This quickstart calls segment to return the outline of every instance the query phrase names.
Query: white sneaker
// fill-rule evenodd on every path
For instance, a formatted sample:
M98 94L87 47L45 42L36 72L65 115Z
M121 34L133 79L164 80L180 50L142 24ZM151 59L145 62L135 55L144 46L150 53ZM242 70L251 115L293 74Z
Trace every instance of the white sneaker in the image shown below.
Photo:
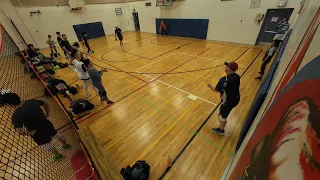
M86 98L90 97L91 94L87 94L86 97Z

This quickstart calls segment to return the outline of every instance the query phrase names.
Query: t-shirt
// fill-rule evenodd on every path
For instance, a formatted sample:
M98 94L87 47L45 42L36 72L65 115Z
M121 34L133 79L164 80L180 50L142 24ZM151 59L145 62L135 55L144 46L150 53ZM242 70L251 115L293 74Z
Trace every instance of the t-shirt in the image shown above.
M240 99L240 77L238 74L234 73L233 73L221 78L218 83L215 89L216 90L220 92L223 105L225 103L230 103L230 104L234 103L238 103Z
M61 45L62 38L61 37L57 37L57 41L61 47Z
M122 29L119 28L115 29L115 35L116 33L118 37L122 37L121 30Z
M71 52L72 48L68 40L62 40L61 42L61 46L65 46L66 49Z
M54 40L50 39L47 39L46 43L50 45L51 46L55 45L54 44Z
M47 125L52 123L48 120L47 120L46 116L41 108L42 105L44 105L44 101L40 100L28 100L24 102L22 106L16 109L12 116L12 121L14 128L21 128L25 127L28 131L32 131L36 130L40 128L45 128L46 124Z
M82 80L89 80L90 78L86 67L84 63L76 59L71 62L73 63L78 74L79 79Z
M281 34L285 34L285 32L289 29L290 25L290 24L286 22L283 22L281 23L277 26L278 32L276 33Z
M166 29L166 25L163 23L160 24L161 29Z
M90 77L90 78L92 81L93 86L97 87L102 85L101 77L103 73L102 71L99 71L94 68L95 67L91 67L89 68L88 69L88 73Z

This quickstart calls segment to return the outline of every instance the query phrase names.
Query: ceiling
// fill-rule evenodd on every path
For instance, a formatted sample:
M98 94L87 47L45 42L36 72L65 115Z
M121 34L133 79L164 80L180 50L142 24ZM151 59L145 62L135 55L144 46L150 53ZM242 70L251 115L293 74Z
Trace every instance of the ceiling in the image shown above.
M69 0L10 0L13 5L17 7L26 6L63 6L67 6ZM85 4L100 4L117 3L122 3L136 1L142 1L140 0L85 0Z

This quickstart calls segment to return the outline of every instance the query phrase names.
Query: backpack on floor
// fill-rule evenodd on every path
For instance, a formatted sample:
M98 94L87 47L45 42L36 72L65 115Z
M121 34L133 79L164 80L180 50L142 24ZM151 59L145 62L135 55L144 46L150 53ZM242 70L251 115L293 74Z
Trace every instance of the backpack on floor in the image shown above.
M78 90L74 87L71 87L68 89L71 94L73 95L77 94Z
M81 99L78 99L74 100L71 104L70 108L71 108L73 113L76 114L76 115L86 111L90 110L94 108L94 105L87 100Z
M122 168L120 172L121 174L125 180L148 180L149 177L150 167L145 161L137 161L132 167L128 166L127 166L126 170L125 168Z

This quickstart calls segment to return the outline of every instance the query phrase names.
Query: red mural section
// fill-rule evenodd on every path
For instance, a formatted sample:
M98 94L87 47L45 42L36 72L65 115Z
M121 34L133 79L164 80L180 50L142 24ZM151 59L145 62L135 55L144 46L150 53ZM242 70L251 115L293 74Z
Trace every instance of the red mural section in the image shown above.
M231 180L301 180L313 180L320 179L320 98L319 94L320 90L320 55L304 66L299 72L298 70L319 25L320 19L320 9L316 15L306 33L280 82L274 95L274 99L247 144L230 177Z

